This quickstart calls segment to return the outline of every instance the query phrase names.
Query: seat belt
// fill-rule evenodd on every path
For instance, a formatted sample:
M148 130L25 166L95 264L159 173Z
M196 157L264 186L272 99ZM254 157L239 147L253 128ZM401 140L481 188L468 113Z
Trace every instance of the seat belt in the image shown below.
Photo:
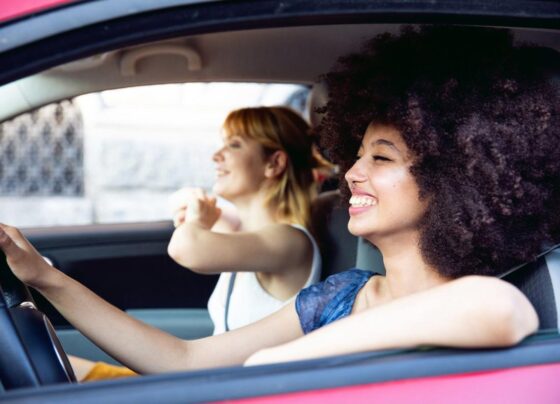
M503 278L510 274L527 265L532 262L536 262L539 258L560 247L560 244L555 244L534 257L533 260L526 262L523 263L514 267L499 275L498 274L498 278Z
M231 298L232 293L235 280L237 273L233 272L230 277L226 298L225 309L224 320L225 330L226 332L230 331L228 324L228 315Z

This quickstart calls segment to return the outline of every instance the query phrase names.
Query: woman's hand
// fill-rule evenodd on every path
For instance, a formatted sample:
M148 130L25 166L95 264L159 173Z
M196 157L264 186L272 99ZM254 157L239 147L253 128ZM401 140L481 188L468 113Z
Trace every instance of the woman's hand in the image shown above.
M185 220L186 214L186 206L184 207L179 209L174 212L173 217L173 223L175 228L176 228L183 224Z
M49 276L57 273L57 270L48 264L23 235L18 229L4 224L0 224L0 247L6 255L7 262L13 272L21 281L30 286L39 289L48 286Z
M178 190L173 193L169 198L169 206L172 213L174 225L176 227L180 226L184 221L186 215L187 201L192 196L190 195L197 192L196 188L185 187Z
M172 194L171 201L174 212L173 218L174 226L178 227L186 222L196 224L206 229L211 229L220 217L221 213L221 209L217 207L217 201L215 197L210 197L201 188L184 188Z
M216 206L217 201L215 197L207 196L202 189L200 194L194 195L187 201L187 205L185 218L185 222L196 224L206 229L210 230L220 217L221 213L221 209Z

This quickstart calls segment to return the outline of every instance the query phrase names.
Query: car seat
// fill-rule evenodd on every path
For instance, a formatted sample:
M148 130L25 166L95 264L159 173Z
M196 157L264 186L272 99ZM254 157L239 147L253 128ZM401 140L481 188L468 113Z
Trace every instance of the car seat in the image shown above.
M540 322L539 329L560 329L560 246L555 246L555 248L548 251L533 261L529 262L506 274L502 278L518 287L527 297L530 300L538 314Z

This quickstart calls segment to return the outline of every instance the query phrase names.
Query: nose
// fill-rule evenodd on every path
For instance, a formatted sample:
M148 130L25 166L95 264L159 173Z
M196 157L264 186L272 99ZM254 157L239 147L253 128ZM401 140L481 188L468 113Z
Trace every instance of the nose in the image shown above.
M223 156L222 151L223 153L223 147L221 147L213 154L212 158L214 162L224 161L223 160Z
M353 184L354 184L366 181L367 177L363 168L363 161L362 163L363 158L359 158L353 165L345 174L345 179L349 187L352 188Z

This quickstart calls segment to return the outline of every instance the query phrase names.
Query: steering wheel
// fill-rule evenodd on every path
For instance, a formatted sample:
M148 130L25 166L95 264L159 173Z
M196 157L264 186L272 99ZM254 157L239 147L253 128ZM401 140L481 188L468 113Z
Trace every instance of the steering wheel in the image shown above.
M75 375L67 357L49 320L42 312L38 310L28 288L13 275L6 262L5 254L0 252L0 379L5 390L23 387L35 387L43 385L76 381Z

